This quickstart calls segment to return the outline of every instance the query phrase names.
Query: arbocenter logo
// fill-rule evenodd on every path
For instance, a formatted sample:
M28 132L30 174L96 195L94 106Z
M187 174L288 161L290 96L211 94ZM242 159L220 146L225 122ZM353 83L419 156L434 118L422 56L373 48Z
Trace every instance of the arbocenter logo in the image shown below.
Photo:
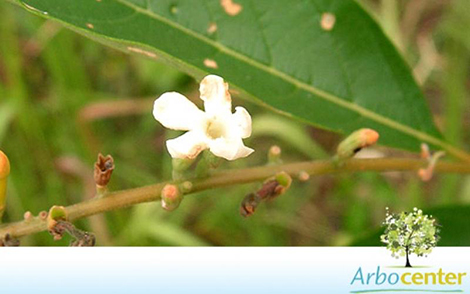
M452 270L451 268L447 269L443 266L436 267L422 266L412 266L416 261L411 262L411 256L427 257L436 245L439 239L440 227L435 219L431 216L423 214L422 210L416 208L411 212L403 212L395 214L390 214L387 207L386 218L384 222L385 230L381 237L381 241L391 253L392 257L399 260L403 260L403 266L360 266L352 273L350 281L351 293L378 293L382 292L395 293L429 292L438 293L455 293L464 292L464 284L468 278L466 272Z
M441 268L433 271L429 268L425 269L405 270L405 268L392 270L388 268L382 268L379 266L373 271L369 271L359 266L350 283L352 285L356 285L367 286L362 290L351 291L351 293L389 292L407 292L463 292L463 289L455 289L455 286L462 286L464 279L468 277L466 272L446 272ZM423 287L425 286L453 286L451 290L441 287ZM382 286L394 286L395 287L384 288ZM415 286L409 288L406 286ZM373 286L381 286L379 288Z

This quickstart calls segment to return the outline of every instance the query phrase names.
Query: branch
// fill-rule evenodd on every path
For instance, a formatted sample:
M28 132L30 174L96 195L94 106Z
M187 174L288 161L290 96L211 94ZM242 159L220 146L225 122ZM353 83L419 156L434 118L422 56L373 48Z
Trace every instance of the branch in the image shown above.
M407 248L409 246L413 235L415 231L413 230L412 230L408 238L406 244L407 242Z
M266 166L217 172L208 178L192 180L193 186L189 193L193 193L216 188L248 183L262 181L272 176L276 173L284 171L295 178L301 172L305 172L311 175L319 175L352 172L374 171L378 172L399 171L416 171L428 164L426 160L386 158L388 159L352 159L346 162L340 167L330 160L322 160L279 165L275 166ZM75 204L65 208L68 216L68 220L72 221L100 213L119 209L142 203L160 200L160 192L165 185L172 182L163 182L158 184L132 189L113 192L101 198L96 198ZM46 219L38 217L0 226L0 239L4 239L8 233L11 238L16 238L47 230ZM436 172L470 174L470 165L462 163L439 162L435 168Z

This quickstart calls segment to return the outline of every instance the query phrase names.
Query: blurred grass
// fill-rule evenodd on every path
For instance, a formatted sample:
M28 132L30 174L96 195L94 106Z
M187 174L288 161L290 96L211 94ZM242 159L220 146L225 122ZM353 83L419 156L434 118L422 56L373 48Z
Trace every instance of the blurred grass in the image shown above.
M55 204L69 205L91 197L94 188L91 180L92 166L98 152L113 154L117 166L111 185L113 189L123 189L149 184L170 178L170 159L164 147L164 140L178 133L165 131L151 116L152 100L165 91L180 91L198 102L197 84L189 77L171 68L140 57L125 55L77 35L49 21L44 21L11 4L0 2L0 130L0 148L8 154L12 165L5 222L20 220L26 210L37 214ZM354 243L357 238L376 232L384 217L385 207L398 211L418 206L424 209L445 205L457 207L470 203L470 177L438 175L429 183L421 183L414 174L387 173L382 175L367 172L362 174L318 177L304 183L296 181L290 191L275 201L262 206L249 220L240 217L238 209L243 196L257 188L256 184L210 191L187 197L180 208L172 213L163 212L158 203L146 204L80 221L76 225L97 234L99 245L345 245ZM470 36L466 33L470 20L470 4L467 0L437 2L416 0L363 1L363 4L373 13L415 71L445 136L453 143L463 147L470 146L468 101ZM282 148L285 162L327 157L334 149L338 141L337 136L284 118L235 97L235 105L243 104L253 114L254 134L246 143L257 150L250 158L227 164L223 168L242 167L265 163L267 150L275 143ZM66 245L68 240L54 242L46 232L23 239L24 245ZM470 235L463 242L460 236L456 244L470 244ZM379 149L379 153L394 154L394 151Z

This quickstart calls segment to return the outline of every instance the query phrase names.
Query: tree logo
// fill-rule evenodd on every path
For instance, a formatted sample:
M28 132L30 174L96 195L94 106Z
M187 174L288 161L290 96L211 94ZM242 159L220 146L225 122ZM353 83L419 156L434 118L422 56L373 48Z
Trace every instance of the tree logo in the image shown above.
M406 256L406 263L405 267L412 267L409 259L410 255L414 253L419 257L428 255L436 245L439 239L439 230L437 222L432 216L424 215L422 210L414 208L412 212L405 212L390 214L387 207L386 218L383 224L386 228L384 233L381 237L381 242L385 243L387 247L392 253L392 257L397 258Z

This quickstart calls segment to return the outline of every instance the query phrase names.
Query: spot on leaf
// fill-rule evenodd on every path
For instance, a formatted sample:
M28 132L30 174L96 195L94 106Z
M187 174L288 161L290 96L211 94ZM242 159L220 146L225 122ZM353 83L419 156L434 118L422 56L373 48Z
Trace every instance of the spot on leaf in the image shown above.
M238 14L242 11L243 7L239 4L238 3L234 3L233 0L221 0L221 5L224 9L227 14L233 16L237 15Z
M178 8L176 4L172 4L170 7L170 12L174 15L178 13Z
M218 67L218 66L217 62L211 59L205 59L204 61L204 65L209 68L217 69Z
M207 31L210 34L212 34L216 32L217 31L217 27L216 23L213 22L209 24Z
M336 16L330 13L323 13L322 15L321 22L321 28L327 31L331 31L334 27L336 20Z

